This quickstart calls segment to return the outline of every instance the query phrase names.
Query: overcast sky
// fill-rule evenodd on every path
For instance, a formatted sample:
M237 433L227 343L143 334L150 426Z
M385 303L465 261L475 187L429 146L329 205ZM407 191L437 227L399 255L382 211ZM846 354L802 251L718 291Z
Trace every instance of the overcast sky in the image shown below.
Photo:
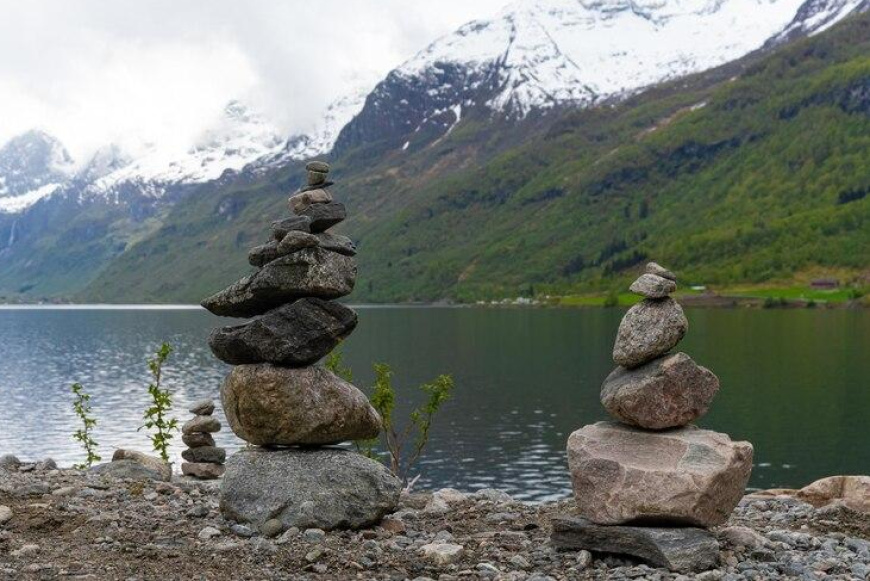
M361 83L373 85L385 74L434 40L468 21L493 16L508 0L0 0L0 144L27 129L40 128L59 137L78 161L103 144L115 142L131 148L143 142L188 143L214 119L230 99L239 98L256 106L288 133L307 130L327 103Z

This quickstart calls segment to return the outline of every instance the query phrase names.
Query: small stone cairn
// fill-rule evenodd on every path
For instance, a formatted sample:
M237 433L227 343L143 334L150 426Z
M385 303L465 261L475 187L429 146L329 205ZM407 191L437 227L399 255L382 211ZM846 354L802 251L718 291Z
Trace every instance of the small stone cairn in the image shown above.
M272 240L250 251L249 261L257 271L202 302L204 307L218 316L254 318L245 324L214 329L208 343L217 358L234 366L221 388L221 400L229 425L236 435L254 446L234 454L228 461L221 494L221 509L226 518L253 525L271 536L291 527L328 529L365 527L374 524L397 507L401 484L383 465L354 452L332 446L346 441L376 438L382 427L381 419L360 390L316 362L331 352L358 325L355 311L333 300L351 294L356 279L355 247L349 238L326 231L346 218L345 205L335 202L329 190L328 164L317 161L307 164L307 185L288 199L294 215L271 224Z
M734 442L726 435L690 425L706 413L719 388L719 380L711 371L696 364L685 352L672 353L689 328L683 309L670 295L676 290L676 275L655 263L651 263L629 289L645 298L627 311L619 327L612 355L617 367L604 381L601 392L602 405L618 422L599 422L574 431L568 441L568 458L579 516L554 518L553 543L562 548L626 554L680 572L704 570L717 565L718 543L706 529L725 522L743 495L752 467L753 448L749 442Z
M208 399L197 402L188 410L195 416L182 426L182 441L189 447L181 453L184 461L181 468L184 475L204 480L216 479L223 475L225 470L226 450L216 446L213 434L221 430L221 423L212 415L216 407L212 400Z

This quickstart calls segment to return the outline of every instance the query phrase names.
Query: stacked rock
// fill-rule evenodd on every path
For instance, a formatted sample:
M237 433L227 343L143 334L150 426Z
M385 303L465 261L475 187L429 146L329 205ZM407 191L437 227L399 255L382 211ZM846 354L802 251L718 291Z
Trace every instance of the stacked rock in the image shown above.
M307 164L308 184L288 200L294 215L271 224L272 240L250 251L249 262L259 270L202 302L203 306L218 316L256 318L242 325L215 329L208 340L216 357L234 366L223 384L220 397L228 422L236 435L255 446L236 453L229 459L222 488L221 507L225 517L274 532L292 527L355 528L372 525L397 506L401 485L381 464L347 450L328 446L347 441L375 438L381 430L381 419L360 390L317 363L353 331L358 322L355 311L333 300L351 293L356 279L355 248L350 239L326 231L346 217L345 205L335 202L327 189L329 166L321 161Z
M651 263L629 289L645 298L627 312L619 326L612 358L618 366L604 381L601 392L602 405L619 422L601 422L583 427L571 434L568 443L568 460L580 518L559 518L554 521L553 541L557 546L603 552L628 553L657 565L683 571L703 569L716 565L718 544L705 528L724 523L742 497L751 472L753 449L749 442L732 442L729 436L689 425L706 413L719 388L719 378L681 352L671 353L688 330L688 322L680 305L669 295L676 290L676 275L655 263Z
M212 400L208 399L196 403L188 410L195 416L182 426L182 441L189 447L182 452L182 457L185 461L182 465L182 474L204 480L216 479L223 475L225 468L226 452L224 448L217 447L213 435L221 429L221 423L212 415L216 407Z

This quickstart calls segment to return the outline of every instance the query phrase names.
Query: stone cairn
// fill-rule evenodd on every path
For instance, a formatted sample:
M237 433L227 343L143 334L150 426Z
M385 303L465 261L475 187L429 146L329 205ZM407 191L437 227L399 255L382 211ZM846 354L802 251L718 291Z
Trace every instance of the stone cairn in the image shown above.
M213 435L221 429L221 423L212 415L216 407L212 400L208 399L196 403L188 410L195 416L182 426L182 440L188 448L182 452L183 461L181 468L184 475L205 480L216 479L224 474L224 465L226 458L225 448L217 447Z
M688 330L688 322L680 305L669 295L676 290L676 275L652 262L629 289L645 298L627 312L619 326L612 357L618 366L604 381L601 392L602 405L618 422L599 422L574 431L567 442L568 459L579 517L554 518L553 542L557 547L629 555L680 572L704 570L717 565L718 543L706 529L725 522L743 495L751 472L753 449L749 442L734 442L726 435L689 425L706 413L719 387L718 377L682 352L671 353Z
M328 529L371 526L396 507L402 484L381 464L333 444L377 437L382 427L381 419L360 390L316 363L334 349L358 325L355 311L332 300L349 295L356 279L355 247L349 238L326 231L346 218L345 205L333 201L326 162L307 163L307 185L288 200L294 215L271 224L272 240L251 250L248 261L258 270L202 302L204 307L218 316L254 318L245 324L214 329L208 341L215 356L234 367L222 385L221 401L230 427L236 435L254 446L234 454L228 461L221 494L221 510L228 519L253 525L271 536L291 527Z

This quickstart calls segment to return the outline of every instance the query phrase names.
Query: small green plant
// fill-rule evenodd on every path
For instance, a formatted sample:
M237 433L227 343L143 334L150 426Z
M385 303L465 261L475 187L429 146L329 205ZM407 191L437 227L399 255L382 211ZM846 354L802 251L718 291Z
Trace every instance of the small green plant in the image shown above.
M343 363L343 354L340 348L336 348L328 355L324 361L324 367L331 371L343 379L349 382L353 381L353 375L352 370Z
M83 387L79 382L72 385L71 390L75 397L73 404L74 410L77 416L81 419L83 426L73 434L73 438L77 441L81 443L86 453L86 459L84 463L78 464L74 467L81 469L92 467L93 463L101 460L101 456L97 454L98 443L92 438L92 430L97 424L96 419L91 416L90 395L84 391Z
M148 360L148 366L154 380L148 387L148 392L152 399L152 404L144 413L145 422L139 429L157 430L150 437L154 450L159 453L161 458L168 463L169 457L168 450L173 431L178 429L176 418L166 419L172 407L172 399L169 391L161 388L162 370L164 364L172 351L172 347L164 342L157 351L155 357Z

